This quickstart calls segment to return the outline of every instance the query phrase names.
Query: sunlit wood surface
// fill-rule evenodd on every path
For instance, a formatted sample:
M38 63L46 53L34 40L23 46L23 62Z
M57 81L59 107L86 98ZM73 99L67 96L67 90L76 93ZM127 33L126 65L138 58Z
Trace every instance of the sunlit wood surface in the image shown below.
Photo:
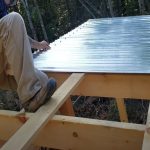
M150 16L146 16L128 17L115 18L103 19L93 19L89 20L83 24L60 38L51 44L51 50L44 52L41 54L35 54L34 57L35 66L41 70L59 72L83 72L118 73L150 73Z

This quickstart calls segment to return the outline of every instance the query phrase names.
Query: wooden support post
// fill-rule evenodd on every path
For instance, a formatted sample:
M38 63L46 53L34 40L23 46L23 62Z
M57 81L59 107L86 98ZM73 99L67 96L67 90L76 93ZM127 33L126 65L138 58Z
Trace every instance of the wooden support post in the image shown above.
M48 121L48 120L52 118L59 108L65 101L68 98L75 88L76 88L83 78L84 74L82 73L74 73L61 85L53 95L48 103L44 105L28 120L6 143L2 148L1 150L26 150L31 144L34 139L45 125Z
M121 123L122 122L128 122L128 118L126 110L126 107L124 103L124 99L122 98L116 98L116 101L119 113Z
M73 107L72 102L70 98L68 98L59 110L61 111L59 112L63 115L71 116L75 116L75 115Z
M134 75L134 74L91 74L89 73L88 75L87 73L83 81L77 89L73 94L76 95L96 96L107 97L124 98L143 99L147 99L147 101L150 97L150 91L149 93L150 85L150 75L146 74L145 75L141 74Z
M149 107L147 118L146 129L144 135L143 143L142 150L150 150L150 104Z

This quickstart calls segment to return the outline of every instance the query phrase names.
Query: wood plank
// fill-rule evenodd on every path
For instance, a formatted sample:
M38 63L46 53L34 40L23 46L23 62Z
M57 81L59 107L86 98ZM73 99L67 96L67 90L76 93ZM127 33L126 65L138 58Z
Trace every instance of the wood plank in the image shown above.
M90 73L92 74L86 74L86 75L82 83L73 94L91 96L113 97L129 98L146 99L150 99L150 91L149 93L150 85L150 75L136 74L94 74Z
M146 75L140 74L100 74L88 73L90 74L86 74L84 79L83 81L77 89L78 90L75 90L73 94L76 95L91 96L110 97L116 97L131 98L143 99L147 100L150 99L150 91L149 93L150 85L150 76L145 74ZM49 73L49 75L54 76L58 79L60 79L61 76L61 79L65 78L68 73L67 74L63 73ZM124 112L121 120L123 121L123 120L127 121L128 120L126 116L127 116L125 110ZM120 112L122 112L121 110L120 108ZM66 105L64 108L64 110L66 106L67 107Z
M51 99L47 104L42 106L24 125L14 134L2 148L2 150L13 150L11 149L18 150L23 150L28 148L32 141L36 136L42 128L48 121L48 119L53 117L53 116L59 108L65 101L71 93L78 85L83 78L84 76L84 74L80 73L82 74L72 74L60 87L53 95Z
M124 101L124 99L122 98L116 98L116 101L119 113L120 119L120 121L124 122L128 122L128 118L126 108Z
M44 72L46 73L48 77L52 77L56 79L57 81L57 87L60 87L63 83L72 73L68 73L58 72Z
M61 84L69 77L71 73L65 73L57 72L59 73L51 72L44 72L49 76L47 77L52 77L56 79L57 81L57 85L59 88ZM70 99L66 100L66 101L60 108L60 110L61 114L65 115L74 116L75 115L72 104Z
M148 74L111 74L97 73L99 74L93 73L86 73L84 80L82 82L78 88L74 92L74 94L80 95L91 96L113 97L128 98L146 99L150 99L150 91L149 93L150 85L150 75ZM50 76L52 76L56 78L60 84L66 79L69 74L69 73L54 72L52 73L46 73Z
M124 123L109 121L91 119L81 118L66 116L56 116L51 120L49 120L49 121L43 129L42 129L37 137L34 142L35 145L43 146L61 149L82 150L84 149L89 150L93 149L94 150L102 149L107 150L112 150L112 148L116 150L127 150L125 149L132 150L141 150L144 133L145 125L143 125ZM7 140L16 130L20 128L23 123L15 117L15 113L10 113L10 115L3 113L3 116L1 112L0 113L0 118L1 122L0 127L0 139ZM27 118L33 115L27 114Z
M149 150L150 148L150 104L149 107L147 118L146 129L144 135L143 143L142 150Z
M49 76L47 77L52 77L56 79L57 81L57 85L59 88L61 84L69 77L71 73L65 73L57 72L59 73L51 72L44 72ZM67 101L61 106L59 110L62 115L74 116L75 115L72 104L71 99L67 99L69 100L65 100Z
M44 145L47 147L50 147L60 149L82 150L100 150L98 149L107 150L113 150L111 149L120 150L141 150L144 130L143 125L138 125L125 123L121 123L109 121L101 121L92 119L80 118L66 117L62 117L60 116L58 120L62 120L62 122L57 121L46 125L44 132L40 135L43 137L49 137L47 140L43 141L45 143L40 143L41 141L41 137L39 137L36 141L37 144Z

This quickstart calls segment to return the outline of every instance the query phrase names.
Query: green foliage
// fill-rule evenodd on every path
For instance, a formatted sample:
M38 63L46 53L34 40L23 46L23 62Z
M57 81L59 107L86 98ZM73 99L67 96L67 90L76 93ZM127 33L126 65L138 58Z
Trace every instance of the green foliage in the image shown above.
M91 14L89 13L82 3L84 3L86 6L97 18L102 17L110 17L110 12L108 4L108 0L100 0L102 1L96 0L81 0L81 2L78 0L37 0L37 1L47 34L50 42L56 39L60 36L66 33L87 20L87 19L92 18ZM115 16L124 16L139 15L140 13L138 0L112 0L112 7ZM37 12L37 8L35 6L34 0L28 0L29 10L35 30L39 40L43 40L44 36L41 27L39 17ZM25 10L21 2L20 2L15 9L19 11L19 12L23 17L24 18L28 33L31 37L33 37L32 32L30 28ZM150 12L150 4L149 0L143 0L143 1L145 5L145 14L149 14Z
M140 13L138 7L138 1L133 0L129 0L125 2L125 7L124 5L125 8L124 15L129 16L140 15Z
M52 41L56 39L60 36L64 34L80 24L85 21L85 17L87 19L89 18L89 14L84 10L83 12L83 9L84 8L80 5L81 4L75 1L77 0L44 0L44 2L41 0L37 0L38 4L42 18L43 20L47 35L48 35L49 41ZM37 34L39 40L43 40L43 34L41 28L39 17L37 13L37 8L36 8L33 0L29 0L31 1L28 1L29 7L29 11L32 18L32 21ZM22 3L20 3L16 6L18 7L18 11L23 17L27 28L28 34L32 37L33 37L32 34L31 29L30 29L28 20L27 15ZM82 15L80 13L82 10L84 15Z

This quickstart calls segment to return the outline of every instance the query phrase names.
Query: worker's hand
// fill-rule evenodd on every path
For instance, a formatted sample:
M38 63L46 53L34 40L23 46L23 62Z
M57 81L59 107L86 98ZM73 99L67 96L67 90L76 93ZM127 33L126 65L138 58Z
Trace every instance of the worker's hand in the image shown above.
M50 49L49 43L46 42L46 41L42 41L38 43L37 49L41 50L39 51L44 51Z

